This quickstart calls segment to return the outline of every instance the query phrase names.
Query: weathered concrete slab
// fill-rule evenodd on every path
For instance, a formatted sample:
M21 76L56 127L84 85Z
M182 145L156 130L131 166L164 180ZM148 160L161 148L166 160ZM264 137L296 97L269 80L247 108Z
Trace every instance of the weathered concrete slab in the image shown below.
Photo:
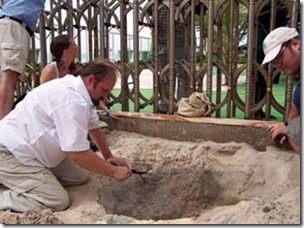
M265 127L274 122L254 120L229 119L221 118L209 118L205 117L197 118L187 118L176 115L155 114L124 112L116 112L121 119L117 120L112 119L100 113L100 118L107 123L110 130L120 130L138 133L149 136L158 137L180 141L188 141L209 140L221 143L232 142L244 142L252 146L257 150L262 151L266 150L266 146L279 146L272 142ZM284 145L285 149L290 150L289 145Z

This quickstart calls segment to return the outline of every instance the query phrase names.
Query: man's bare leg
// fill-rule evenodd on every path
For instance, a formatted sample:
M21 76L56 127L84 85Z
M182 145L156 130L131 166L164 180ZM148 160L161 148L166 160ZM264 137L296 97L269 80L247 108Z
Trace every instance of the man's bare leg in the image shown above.
M14 97L14 91L16 86L18 82L19 73L16 72L11 70L6 70L1 73L0 78L0 119L1 119L11 111L13 105Z

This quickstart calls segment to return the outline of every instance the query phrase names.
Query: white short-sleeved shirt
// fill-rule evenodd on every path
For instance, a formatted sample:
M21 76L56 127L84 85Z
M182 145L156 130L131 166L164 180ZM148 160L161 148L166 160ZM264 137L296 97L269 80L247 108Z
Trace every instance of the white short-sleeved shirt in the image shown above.
M67 156L66 152L73 151L83 151L89 149L89 142L87 139L88 130L99 128L99 119L89 95L87 90L80 76L68 75L62 78L53 80L43 84L28 93L26 97L6 116L0 122L0 143L8 148L21 163L29 165L53 168L57 166Z

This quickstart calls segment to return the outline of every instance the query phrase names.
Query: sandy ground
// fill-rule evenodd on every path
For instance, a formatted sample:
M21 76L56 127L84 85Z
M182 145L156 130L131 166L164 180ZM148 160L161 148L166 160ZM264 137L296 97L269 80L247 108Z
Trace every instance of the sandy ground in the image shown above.
M37 211L29 211L25 213L16 213L5 211L0 211L0 223L5 224L300 224L300 157L291 151L282 151L277 148L269 147L263 152L259 152L247 144L234 142L222 144L210 141L196 142L180 142L158 138L149 137L138 134L119 131L106 131L109 144L114 155L124 157L132 166L141 169L146 169L147 173L141 175L135 174L124 182L117 182L109 178L91 174L91 180L88 184L67 189L71 198L71 205L67 210L60 212L53 212L49 210Z

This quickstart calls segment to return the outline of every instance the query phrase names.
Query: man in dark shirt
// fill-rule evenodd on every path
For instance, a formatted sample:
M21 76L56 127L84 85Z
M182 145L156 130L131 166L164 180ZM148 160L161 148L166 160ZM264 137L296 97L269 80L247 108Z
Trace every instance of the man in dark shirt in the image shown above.
M268 34L263 43L263 48L265 55L262 65L266 64L271 62L276 68L283 72L289 77L295 77L295 79L299 81L300 74L301 56L300 38L298 33L295 28L283 27L279 27ZM294 93L292 106L287 119L286 123L280 123L271 125L267 128L273 141L280 138L280 144L287 140L295 151L300 154L300 85L300 81L296 88Z

